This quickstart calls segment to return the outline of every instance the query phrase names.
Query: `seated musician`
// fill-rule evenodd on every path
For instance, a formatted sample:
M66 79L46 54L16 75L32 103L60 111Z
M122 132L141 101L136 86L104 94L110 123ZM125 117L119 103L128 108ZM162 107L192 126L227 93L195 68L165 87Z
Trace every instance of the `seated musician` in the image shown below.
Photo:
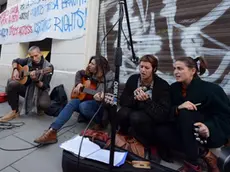
M97 93L92 97L82 101L78 98L72 99L64 108L60 113L56 119L51 125L48 131L47 131L41 136L33 142L44 144L51 143L57 143L57 132L71 117L74 111L79 112L78 122L82 122L82 120L90 120L94 115L98 109L100 105L100 103L103 99L104 83L104 78L103 73L105 74L106 84L106 91L110 89L112 85L114 78L114 73L110 69L108 61L103 57L92 56L86 69L87 70L81 70L76 73L75 82L75 87L73 91L77 94L81 93L81 89L85 85L82 83L83 79L90 79L92 83L96 83L96 89ZM100 124L103 114L103 110L102 108L96 116L95 115L94 121L96 124Z
M133 136L139 141L147 147L151 146L153 137L152 135L155 125L163 123L167 120L170 110L171 106L170 99L170 88L168 83L160 77L156 75L158 64L157 58L152 55L144 55L140 60L139 69L141 74L134 74L128 79L123 92L120 98L120 103L121 107L117 114L117 120L119 128L119 133L126 135L128 134Z
M52 77L53 67L43 56L41 52L39 47L33 46L28 50L29 58L20 58L13 60L12 64L13 70L12 74L12 78L8 80L6 91L9 105L11 106L12 112L0 118L0 122L5 122L13 119L19 116L19 96L25 97L22 109L20 114L27 114L31 112L37 113L40 111L45 110L49 107L50 103L50 98L48 93L50 86L50 82ZM25 82L26 77L21 78L21 74L24 70L20 70L19 65L23 67L28 67L30 72L29 76L26 82L22 84L23 78ZM43 73L41 73L41 69L44 69ZM25 70L24 75L27 72Z
M198 74L202 75L206 69L206 62L201 58L193 59L189 57L184 57L176 60L174 64L174 74L177 81L171 85L172 106L173 104L172 113L172 118L176 121L171 124L159 127L155 129L155 137L159 144L167 148L177 150L184 152L187 157L183 167L178 170L182 172L202 172L201 168L198 162L198 158L202 158L208 165L210 172L219 172L217 165L217 160L214 154L211 153L208 148L215 148L220 147L226 143L230 135L230 102L227 96L221 87L215 84L201 80ZM197 60L200 64L198 69ZM195 132L194 126L198 127Z

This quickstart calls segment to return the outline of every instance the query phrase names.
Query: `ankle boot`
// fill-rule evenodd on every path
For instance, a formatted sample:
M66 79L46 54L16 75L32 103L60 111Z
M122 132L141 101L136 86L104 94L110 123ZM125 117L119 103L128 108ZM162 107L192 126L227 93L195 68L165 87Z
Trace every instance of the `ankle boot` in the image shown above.
M220 171L217 165L217 158L211 151L207 151L209 152L204 156L203 157L204 161L206 162L208 166L209 172L220 172Z
M57 131L52 129L50 129L46 131L43 133L43 135L33 141L36 143L41 144L52 144L57 142Z
M197 165L197 166L194 165L186 161L185 161L183 166L177 170L180 172L202 172L201 167Z

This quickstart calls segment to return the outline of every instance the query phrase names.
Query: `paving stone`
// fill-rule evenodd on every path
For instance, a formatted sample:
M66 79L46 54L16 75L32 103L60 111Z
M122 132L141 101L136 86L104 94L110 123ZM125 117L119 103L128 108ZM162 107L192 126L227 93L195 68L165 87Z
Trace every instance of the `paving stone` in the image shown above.
M40 171L49 172L62 172L62 166L61 168L62 158L62 150L59 146L61 143L71 138L76 135L75 134L71 132L68 132L64 134L59 138L59 142L56 144L49 145L38 149L29 155L12 165L15 168L19 171L22 172L42 172Z
M18 171L11 167L8 167L6 168L1 171L0 172L18 172Z
M0 150L0 158L1 156L0 165L0 170L8 166L14 162L22 158L30 153L36 149L29 149L31 150L21 151L6 151ZM0 140L0 146L1 148L10 149L21 149L25 148L32 147L32 145L25 142L13 136L9 136Z

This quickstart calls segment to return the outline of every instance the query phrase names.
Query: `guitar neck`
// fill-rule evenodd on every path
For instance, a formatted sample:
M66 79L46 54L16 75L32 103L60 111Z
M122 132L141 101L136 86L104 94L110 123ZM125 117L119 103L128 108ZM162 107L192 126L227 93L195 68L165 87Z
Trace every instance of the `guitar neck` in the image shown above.
M84 87L83 92L87 94L94 95L97 93L99 92L97 91L92 89L86 88L85 88Z
M25 72L24 70L23 76L26 77L26 76L30 76L30 73L32 72ZM37 74L41 73L41 70L35 71L37 72Z
M46 68L44 69L36 70L37 75L38 74L43 73L45 74L51 72L51 69L50 68ZM23 76L26 77L24 76L29 76L31 72L27 72L23 71Z
M30 74L30 72L24 72L23 75L25 76L29 76Z

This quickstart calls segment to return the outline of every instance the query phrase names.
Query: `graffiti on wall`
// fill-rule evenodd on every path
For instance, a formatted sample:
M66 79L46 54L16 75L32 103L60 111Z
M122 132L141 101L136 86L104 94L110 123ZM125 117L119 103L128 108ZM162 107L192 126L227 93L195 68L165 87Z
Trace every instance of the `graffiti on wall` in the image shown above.
M131 26L135 52L139 58L145 54L153 54L157 56L159 60L159 67L158 74L171 83L175 81L172 74L172 64L177 57L186 56L190 56L194 58L201 56L205 58L208 63L208 69L202 77L205 80L217 83L224 88L228 95L230 95L230 23L230 0L220 0L200 1L196 0L192 1L176 0L127 0L130 22ZM98 43L100 43L106 33L118 19L119 15L119 5L117 0L102 0L100 6L99 31ZM132 63L131 58L131 50L127 43L125 36L122 36L121 42L121 46L123 50L123 63L120 74L121 82L125 82L130 75L138 71L138 66ZM107 37L101 48L101 53L110 59L113 57L114 49L116 46L116 41L117 27L115 27L112 32L113 36ZM128 32L126 20L124 18L122 27L127 38L128 36Z

